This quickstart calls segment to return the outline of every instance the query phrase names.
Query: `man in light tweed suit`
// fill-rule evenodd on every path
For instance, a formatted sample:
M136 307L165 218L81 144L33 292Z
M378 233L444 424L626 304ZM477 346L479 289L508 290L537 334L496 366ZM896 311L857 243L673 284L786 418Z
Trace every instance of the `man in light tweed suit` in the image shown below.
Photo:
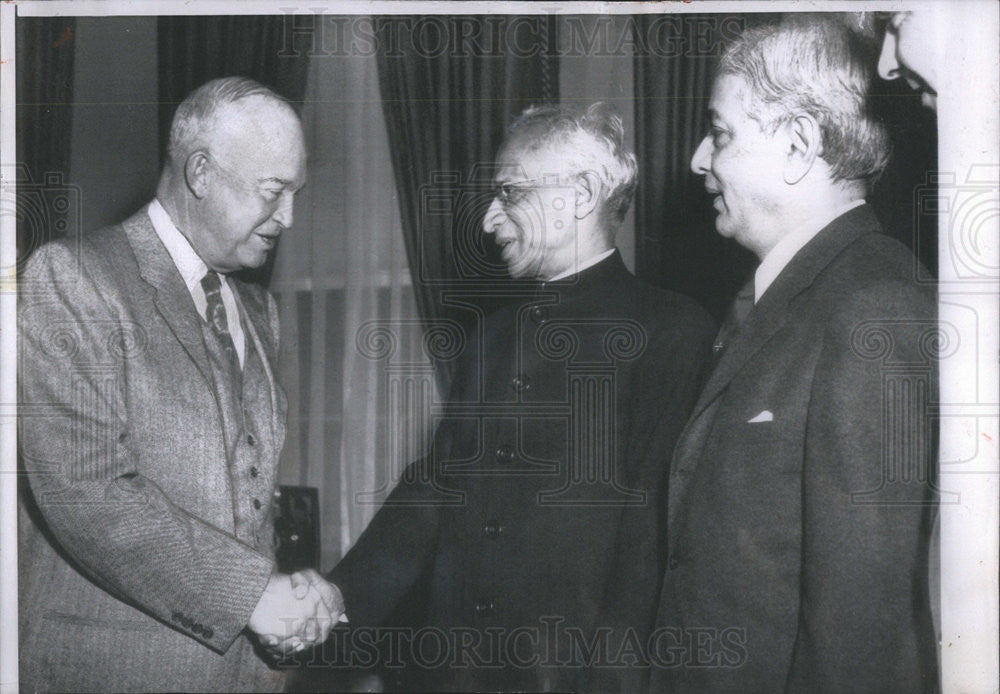
M255 640L284 652L324 639L338 614L335 591L313 572L288 576L275 573L272 502L277 461L285 433L286 398L273 378L279 328L274 300L262 289L227 274L263 264L282 230L292 225L292 197L305 181L305 151L301 126L294 111L274 93L249 79L229 78L206 83L180 105L171 128L168 160L152 203L121 224L49 244L33 255L19 283L20 448L28 485L22 486L20 536L20 680L23 691L281 690L283 674L265 664Z

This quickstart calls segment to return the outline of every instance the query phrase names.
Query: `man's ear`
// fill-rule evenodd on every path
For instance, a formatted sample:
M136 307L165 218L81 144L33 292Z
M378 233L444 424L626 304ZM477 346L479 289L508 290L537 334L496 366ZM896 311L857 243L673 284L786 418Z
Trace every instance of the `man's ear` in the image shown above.
M576 186L575 219L582 219L593 213L601 201L603 185L599 175L594 171L587 171L578 175Z
M201 199L208 193L208 174L209 158L207 153L202 150L198 150L189 155L185 163L184 173L186 185L192 193L197 199Z
M806 176L823 152L822 135L820 126L814 117L808 114L799 114L789 121L783 126L788 140L787 156L783 173L785 183L791 185L796 184Z

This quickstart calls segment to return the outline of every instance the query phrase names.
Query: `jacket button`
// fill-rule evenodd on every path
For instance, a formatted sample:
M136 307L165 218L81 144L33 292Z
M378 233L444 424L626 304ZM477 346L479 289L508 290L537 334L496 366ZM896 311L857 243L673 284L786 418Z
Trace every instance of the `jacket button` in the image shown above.
M547 307L536 305L529 310L529 316L533 322L539 325L543 325L548 319L548 312Z
M256 442L255 438L252 434L248 434L246 438L247 443L251 446L255 446Z
M504 444L497 448L495 454L495 459L497 463L503 464L512 462L516 456L512 446Z
M249 473L252 478L257 478L259 474L259 469L255 466L251 466L249 470Z
M523 393L530 389L530 378L524 374L519 374L512 379L512 385L515 391L519 393Z
M491 600L485 599L481 599L475 606L475 610L477 614L482 615L487 615L493 612L495 608L494 604Z
M173 612L171 617L172 621L179 622L181 622L183 618L180 612L174 611L176 612Z
M210 628L208 627L204 627L202 631L202 635L207 639L211 639L214 635L214 631Z
M668 566L670 570L675 570L679 567L680 561L676 555L671 555L668 561Z
M503 528L496 520L489 520L486 524L483 529L486 536L496 540L502 532Z
M259 510L261 507L261 503L259 499L255 498L254 498L252 502L253 505L255 509Z

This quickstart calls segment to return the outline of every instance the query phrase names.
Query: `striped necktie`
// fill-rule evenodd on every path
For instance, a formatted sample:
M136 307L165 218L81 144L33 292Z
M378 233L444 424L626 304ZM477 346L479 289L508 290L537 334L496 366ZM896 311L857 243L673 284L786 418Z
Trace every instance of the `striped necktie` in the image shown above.
M206 298L206 320L229 358L234 375L240 377L241 371L238 356L229 328L227 313L221 297L221 280L219 275L214 271L209 270L200 282Z

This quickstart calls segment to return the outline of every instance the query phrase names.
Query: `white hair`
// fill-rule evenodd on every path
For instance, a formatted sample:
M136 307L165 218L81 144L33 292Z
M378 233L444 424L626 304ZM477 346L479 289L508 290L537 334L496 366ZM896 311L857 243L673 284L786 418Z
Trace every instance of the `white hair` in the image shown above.
M269 88L251 79L243 77L226 77L209 81L188 95L178 107L172 122L168 146L168 155L171 161L181 165L192 152L206 144L204 141L214 127L219 112L227 106L251 98L264 99L283 105L293 112L285 99Z
M565 158L565 166L576 172L593 172L597 174L605 190L602 212L607 227L614 231L620 227L630 206L636 186L637 164L635 154L625 146L623 120L603 102L598 102L581 112L558 106L529 107L513 122L508 131L511 138L524 139L527 151L533 151L557 144Z
M748 29L727 47L720 61L719 73L742 77L749 86L749 103L744 105L748 114L760 122L762 127L772 132L784 122L800 113L810 114L818 121L822 132L823 158L830 167L834 180L874 182L888 163L891 146L886 129L871 113L868 97L872 61L864 54L864 31L850 27L843 17L804 16L787 18L779 23Z

